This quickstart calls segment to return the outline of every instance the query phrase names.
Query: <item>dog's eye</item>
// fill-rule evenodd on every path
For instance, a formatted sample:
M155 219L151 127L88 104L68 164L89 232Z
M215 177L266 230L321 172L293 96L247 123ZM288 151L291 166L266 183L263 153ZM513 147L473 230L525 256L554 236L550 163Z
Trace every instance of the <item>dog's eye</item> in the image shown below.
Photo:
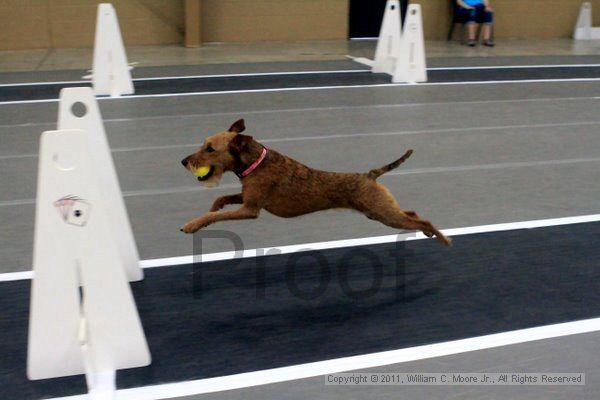
M210 153L215 151L213 147L212 146L208 146L206 149L206 151Z

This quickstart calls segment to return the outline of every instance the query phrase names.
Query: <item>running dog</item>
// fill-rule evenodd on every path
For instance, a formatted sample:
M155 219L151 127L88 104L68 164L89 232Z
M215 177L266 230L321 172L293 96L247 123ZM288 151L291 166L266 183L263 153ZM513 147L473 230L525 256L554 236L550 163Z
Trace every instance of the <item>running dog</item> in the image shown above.
M354 209L368 217L396 229L421 231L430 238L434 236L446 246L451 245L451 240L445 236L428 221L422 219L413 211L403 211L387 188L376 181L378 177L398 167L413 153L409 149L402 157L392 163L365 173L342 173L321 171L310 168L276 151L267 148L249 136L241 134L245 129L244 119L239 119L225 132L218 133L207 138L201 148L181 161L184 167L197 176L200 182L209 187L217 186L224 172L233 171L242 182L242 193L217 198L208 213L187 222L180 230L190 234L218 221L257 218L262 208L279 217L288 218L328 209L337 208ZM242 204L239 208L232 211L219 211L228 204Z

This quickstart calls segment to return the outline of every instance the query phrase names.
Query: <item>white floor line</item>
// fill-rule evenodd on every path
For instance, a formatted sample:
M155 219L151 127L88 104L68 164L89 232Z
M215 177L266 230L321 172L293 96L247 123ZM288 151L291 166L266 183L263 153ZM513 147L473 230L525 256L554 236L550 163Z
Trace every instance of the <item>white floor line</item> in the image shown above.
M468 66L464 67L460 66L452 67L441 67L427 68L428 71L442 71L465 70L483 70L506 69L529 69L533 68L537 69L558 68L582 68L589 67L591 68L600 67L600 64L554 64L552 65L518 65L510 66L512 65L490 66Z
M492 131L499 130L522 129L540 129L554 127L595 126L600 124L600 121L583 121L581 122L550 124L512 125L480 127L451 128L443 129L434 129L403 131L381 132L368 132L349 134L338 134L309 136L278 138L271 138L260 140L261 143L273 143L303 141L318 140L330 140L367 137L407 136L412 135L463 132ZM141 151L198 147L197 143L191 144L156 146L146 146L126 148L115 148L112 152L118 152ZM29 156L37 157L36 153L29 155L20 155L15 158L23 158ZM0 159L6 158L7 159L14 158L13 156L0 156Z
M146 77L134 78L133 81L151 81L170 80L220 78L238 77L269 76L304 75L311 74L332 74L359 73L370 72L370 69L345 69L343 70L317 70L291 71L244 73L218 74L194 75L168 76ZM565 64L539 65L514 65L486 66L467 66L445 67L435 67L427 68L428 71L478 70L511 69L535 69L558 68L589 68L600 67L600 64ZM90 80L73 80L69 81L49 81L13 83L0 84L0 87L15 87L26 86L49 85L89 84Z
M236 115L256 115L282 113L302 113L314 111L328 111L368 109L405 108L412 107L445 106L489 104L516 103L549 102L600 100L600 96L585 96L583 97L566 97L544 98L510 99L470 101L453 101L422 103L424 102L414 103L382 104L347 106L315 107L258 110L250 110L208 113L198 113L175 115L160 115L132 118L111 118L103 119L105 123L136 121L195 118ZM55 121L50 122L43 122L0 125L0 128L9 128L26 127L50 125L56 125Z
M228 260L234 258L251 258L258 257L268 254L288 254L303 251L333 249L378 244L428 239L421 233L410 232L391 235L311 243L247 250L241 254L237 254L233 251L196 255L144 260L140 265L144 268L181 265L199 262L206 262ZM444 234L451 237L472 234L496 232L524 229L531 229L600 221L600 214L526 221L447 229L441 230Z
M512 168L547 166L564 165L585 163L596 162L600 162L600 158L579 158L577 159L547 160L524 162L516 162L498 163L475 166L460 166L452 167L428 168L400 170L388 173L387 176L409 175L416 174L441 173L456 172L471 171L490 170Z
M209 190L213 191L230 189L233 188L239 188L241 184L235 183L230 184L222 184L217 187L211 188L207 188L201 185L173 187L166 188L152 189L132 190L123 192L123 197L128 198L128 197L143 196L156 195L199 192ZM10 206L35 205L35 198L30 198L28 199L21 199L0 201L0 207Z
M526 162L513 162L489 164L469 165L446 167L417 168L394 172L385 175L389 177L406 175L423 174L448 173L470 171L480 171L504 169L543 166L569 165L576 164L599 162L600 158L580 158L576 159L545 160ZM222 184L214 188L206 188L202 186L188 186L165 188L133 190L123 192L123 197L128 197L158 195L196 192L209 190L214 191L241 187L239 183L231 183L229 184ZM21 199L0 201L0 207L30 205L35 204L35 199L30 198L28 199Z
M39 155L36 153L28 153L30 154L25 153L27 154L9 155L0 155L0 160L12 160L30 158L37 158ZM113 152L116 150L114 148Z
M151 268L175 266L201 262L206 262L228 260L234 258L251 258L277 254L286 254L314 250L322 250L398 242L399 241L409 241L427 239L422 233L409 232L391 235L310 243L255 249L245 250L241 254L237 254L233 251L204 254L144 260L140 261L140 267L145 268ZM447 229L441 230L444 234L451 237L465 235L525 229L531 229L600 221L600 214L515 222ZM33 271L22 271L24 272L6 273L0 274L0 282L31 279L33 275Z
M55 99L50 99L32 100L28 100L8 101L0 102L0 106L12 105L29 104L35 104L54 103L59 101L58 97Z
M343 139L357 137L397 136L404 136L426 134L450 133L463 132L491 131L517 129L540 129L554 127L592 126L600 124L600 121L582 121L580 122L561 123L551 124L537 124L515 125L482 126L478 127L465 127L434 129L416 130L383 132L369 132L350 134L339 134L281 138L272 138L259 141L261 142L283 142L298 141L336 139ZM187 148L193 145L186 145Z
M29 271L14 272L8 273L4 273L0 274L0 282L16 281L25 280L29 280L33 279L34 273L33 275L33 271L29 270Z
M406 175L423 174L448 173L470 171L480 171L541 166L548 166L567 165L600 162L600 158L579 158L577 159L545 160L526 162L513 162L489 164L470 165L447 167L417 168L394 172L385 175L389 177ZM145 196L196 192L209 190L213 191L237 188L241 187L239 183L231 183L229 184L222 184L214 188L206 188L202 186L187 186L166 188L133 190L123 192L123 197ZM13 206L30 205L35 204L35 199L31 198L27 199L21 199L0 201L0 207Z
M411 86L441 86L456 85L499 84L532 83L553 83L576 82L591 82L600 81L600 78L566 78L564 79L538 79L516 80L500 80L478 81L447 82L427 82L416 84L411 84Z
M98 97L98 101L111 100L115 101L148 98L162 98L196 96L215 96L220 95L243 94L286 92L326 90L356 89L375 88L408 87L431 86L445 86L478 85L521 84L540 83L562 83L585 82L595 82L600 81L600 78L570 78L568 79L541 79L519 80L468 81L456 82L436 82L412 84L402 83L371 84L367 85L355 85L321 86L285 88L253 89L247 90L212 91L202 92L167 93L140 95L128 95L116 98L108 97ZM46 99L44 100L30 100L8 101L0 102L0 106L9 105L47 103L58 102L58 99Z
M131 80L135 82L140 81L182 80L185 79L201 79L224 78L242 77L265 76L276 76L297 75L318 74L316 75L333 74L358 73L371 72L367 69L350 69L348 70L327 70L279 72L249 73L216 74L198 75L166 76L135 78ZM90 84L90 80L76 80L72 81L59 81L37 82L14 83L0 84L0 87L15 87L26 86L49 85L82 84Z
M269 138L260 140L261 143L272 143L301 141L320 140L331 140L351 138L372 137L403 136L425 134L431 134L461 132L469 132L488 131L518 129L539 129L555 127L563 127L590 126L599 125L600 121L582 121L578 122L573 122L545 124L507 125L437 129L414 130L406 131L374 132L366 132L342 134L321 135L277 138ZM118 147L111 150L114 153L179 149L198 147L198 143L190 143L188 144L166 145L127 147ZM0 160L5 160L31 158L37 158L39 154L31 153L30 154L8 155L0 155ZM531 133L526 131L524 134Z
M385 88L405 86L409 86L413 87L420 86L434 86L486 84L527 83L545 83L584 82L600 81L600 78L574 78L572 79L562 79L554 80L550 79L497 81L487 81L479 82L475 81L455 82L427 83L412 84L400 83L373 84L367 85L351 85L329 86L321 86L290 88L281 88L259 89L209 92L196 92L173 94L132 95L119 98L122 99L145 98L175 97L186 96L198 96L232 94L261 93L284 92L325 90L348 89L379 88ZM108 97L99 99L112 99Z
M45 81L35 82L26 82L10 83L0 84L0 88L3 87L25 87L29 86L48 85L61 85L80 84L84 84L89 85L91 81L87 80L72 80L70 81L51 81L43 82Z
M361 73L370 72L370 69L349 69L345 70L319 70L311 71L279 72L249 73L218 74L208 75L175 76L165 77L159 77L137 78L132 80L137 81L146 81L167 80L190 79L219 78L241 77L264 76L276 76L299 75L305 75L316 74L321 75L332 74Z
M590 319L504 332L476 337L382 352L354 356L251 372L213 378L117 390L115 400L156 400L167 399L233 390L315 377L351 371L356 371L414 361L440 357L554 338L600 331L600 318ZM84 395L59 398L54 400L84 400Z
M31 198L29 199L24 199L8 200L0 201L0 207L14 206L31 205L35 204L35 199Z

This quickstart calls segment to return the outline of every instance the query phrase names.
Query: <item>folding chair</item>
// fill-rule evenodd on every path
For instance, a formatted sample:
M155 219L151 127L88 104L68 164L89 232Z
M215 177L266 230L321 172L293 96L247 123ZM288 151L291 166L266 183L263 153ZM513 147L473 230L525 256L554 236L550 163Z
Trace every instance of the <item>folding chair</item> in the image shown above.
M454 32L455 26L457 24L461 24L462 27L461 32L461 44L464 44L466 42L465 38L466 28L465 30L466 19L462 18L461 17L458 12L459 6L456 0L450 0L450 6L451 18L452 18L449 31L447 37L447 41L452 40Z

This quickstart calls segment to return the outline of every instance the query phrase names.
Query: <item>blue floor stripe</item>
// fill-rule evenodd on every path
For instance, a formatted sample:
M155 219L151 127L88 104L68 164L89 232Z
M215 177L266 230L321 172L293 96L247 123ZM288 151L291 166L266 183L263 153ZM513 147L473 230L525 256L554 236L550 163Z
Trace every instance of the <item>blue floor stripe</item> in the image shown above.
M118 387L125 388L213 377L440 342L557 323L600 317L600 222L570 225L460 236L456 237L452 248L443 248L436 240L425 240L265 257L258 259L244 259L235 265L230 262L216 262L146 270L146 280L131 284L153 357L152 366L118 372ZM26 344L30 281L0 283L0 303L3 310L0 326L0 399L33 399L85 392L83 376L32 382L25 378ZM375 287L371 292L357 293Z

